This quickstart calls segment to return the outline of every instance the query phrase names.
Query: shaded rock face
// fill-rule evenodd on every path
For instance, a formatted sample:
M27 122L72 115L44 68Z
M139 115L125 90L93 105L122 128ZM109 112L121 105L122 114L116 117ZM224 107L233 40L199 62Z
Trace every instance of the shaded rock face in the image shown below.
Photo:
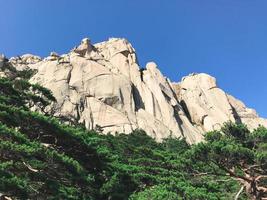
M0 54L0 77L5 77L6 76L3 69L4 64L5 60L5 56L2 54Z
M5 56L2 54L0 54L0 70L2 68L4 64Z
M230 120L235 121L239 118L253 128L260 124L266 124L265 120L259 118L255 112L245 107L241 102L226 94L217 87L215 79L205 74L191 75L183 79L181 83L173 83L161 74L156 64L152 62L148 63L145 69L140 69L135 51L129 42L124 39L112 38L104 42L92 45L89 39L85 38L80 45L67 54L61 55L52 52L49 57L42 59L37 56L27 54L21 57L11 58L9 62L18 69L32 68L37 69L37 73L31 78L31 82L38 83L52 91L58 102L47 109L54 110L56 116L67 118L83 124L89 129L101 128L104 132L120 132L129 133L135 129L140 128L159 141L171 135L175 137L185 137L189 143L195 143L202 140L204 131L216 129L224 122Z

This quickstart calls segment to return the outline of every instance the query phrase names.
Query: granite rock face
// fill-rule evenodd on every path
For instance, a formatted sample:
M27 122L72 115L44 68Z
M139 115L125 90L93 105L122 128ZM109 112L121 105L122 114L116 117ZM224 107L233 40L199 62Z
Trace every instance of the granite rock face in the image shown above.
M129 133L135 129L140 128L159 141L171 135L175 137L185 137L190 144L202 141L204 131L216 129L223 123L229 120L235 121L240 120L248 124L249 128L254 128L261 124L267 126L266 120L259 118L254 110L249 109L241 102L226 94L217 87L215 79L205 74L191 75L185 78L179 83L173 83L161 74L156 64L152 62L147 63L145 70L139 66L135 50L126 39L112 38L107 41L93 45L88 38L84 38L80 45L72 50L67 54L59 55L53 51L47 58L41 59L40 57L28 54L20 57L11 58L9 62L19 70L28 68L37 70L36 74L31 78L31 82L38 83L52 91L58 101L47 110L53 110L55 116L67 118L75 122L82 123L89 129L100 128L104 133L111 132L120 132Z
M217 86L215 78L203 73L199 74L192 74L188 76L183 78L181 82L177 84L174 83L175 92L179 100L191 123L198 127L200 129L204 131L209 131L219 129L224 122L231 121L239 123L243 123L247 125L251 129L257 128L260 124L267 127L267 121L259 117L255 111L255 110L247 108L242 102L227 94Z
M5 77L6 76L4 71L3 68L5 60L5 56L2 54L0 54L0 77Z
M0 70L2 68L4 64L5 56L2 54L0 54Z
M30 67L36 63L41 61L41 57L30 54L24 54L24 55L16 57L14 57L10 58L9 62L14 66L15 66L17 70L23 70L28 68L32 68L33 67Z

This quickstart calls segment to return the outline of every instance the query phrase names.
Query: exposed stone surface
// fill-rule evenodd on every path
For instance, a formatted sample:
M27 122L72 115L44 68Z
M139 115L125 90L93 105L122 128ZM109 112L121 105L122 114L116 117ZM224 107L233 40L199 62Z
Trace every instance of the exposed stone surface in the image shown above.
M192 74L186 77L178 84L173 84L175 91L180 102L188 117L192 123L196 125L204 131L208 131L220 128L223 123L227 121L231 121L239 123L241 122L246 124L251 129L257 128L260 124L267 127L267 121L259 117L253 109L246 108L246 107L242 102L227 94L217 86L215 78L203 73L199 74Z
M24 54L24 55L16 57L14 57L10 58L9 62L15 66L16 66L17 70L23 70L29 68L34 68L30 66L33 65L41 61L42 60L41 57L35 55L29 54Z
M99 127L106 132L124 132L128 133L137 128L144 129L149 134L159 140L172 134L177 137L186 136L189 142L193 143L202 139L200 131L192 126L180 106L170 84L157 68L156 63L148 63L146 69L140 72L134 49L125 39L114 39L92 46L88 39L84 39L79 47L76 48L68 54L62 55L52 60L53 54L34 65L30 65L31 68L38 69L38 73L30 80L51 89L57 99L57 103L54 108L56 116L64 116L84 124L89 129Z
M2 68L4 64L5 56L2 54L0 54L0 70Z
M49 57L46 58L46 60L55 61L53 60L58 60L59 59L59 55L55 52L51 52Z
M147 63L145 70L139 67L135 50L126 39L112 38L107 41L92 45L89 39L85 38L78 47L73 49L70 53L61 55L52 52L49 57L42 59L40 57L27 54L21 57L11 58L10 62L19 70L27 68L37 69L37 73L31 78L31 82L40 84L50 89L58 101L48 109L55 110L55 115L67 118L84 124L88 129L99 128L103 129L104 133L111 132L123 132L128 133L138 128L144 129L150 135L154 137L159 141L171 135L178 137L186 137L188 142L194 143L202 140L204 131L216 129L224 122L229 120L236 121L237 119L249 124L249 127L255 127L259 124L265 124L265 120L259 118L255 112L245 107L241 102L226 94L217 87L215 79L205 74L191 75L185 78L178 84L173 83L161 74L156 64L152 62Z
M5 60L5 56L2 54L0 54L0 77L3 77L1 78L6 77L6 75L4 71L3 72L3 68Z
M227 95L229 102L233 108L234 117L235 115L237 119L236 120L237 122L241 122L245 124L251 129L257 128L260 125L267 127L267 120L259 117L255 110L250 108L247 108L244 103L230 95Z

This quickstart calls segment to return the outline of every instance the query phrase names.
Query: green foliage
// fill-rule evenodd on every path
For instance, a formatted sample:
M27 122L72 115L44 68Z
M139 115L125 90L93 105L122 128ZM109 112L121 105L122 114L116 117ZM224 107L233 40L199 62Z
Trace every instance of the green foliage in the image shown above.
M183 199L174 192L172 192L166 187L168 186L162 185L157 185L155 186L151 186L153 187L144 190L144 191L137 193L133 194L130 198L130 200L164 200L162 199L171 200L181 200Z
M251 132L243 125L230 123L225 124L221 131L208 132L205 136L206 141L192 146L188 145L184 138L166 138L160 144L141 130L136 130L130 134L103 135L93 131L88 131L78 126L65 125L62 121L51 116L47 113L43 114L31 111L32 106L44 112L46 107L55 100L50 91L38 85L30 84L27 80L34 72L17 72L12 69L15 74L12 78L0 78L0 192L15 199L71 199L124 200L128 199L135 200L172 200L177 199L194 200L233 199L240 189L242 183L237 181L247 173L246 169L257 164L258 168L249 169L249 175L266 175L267 164L267 128L261 127ZM251 194L247 194L243 191L238 199L248 199ZM265 186L267 181L263 178L258 186ZM257 194L263 196L266 194Z
M214 174L220 172L221 174L225 174L238 181L246 187L247 193L248 196L254 199L261 199L267 197L266 178L267 170L267 150L266 146L267 138L267 129L263 127L260 127L252 132L249 131L245 125L239 124L233 124L232 121L224 124L220 132L218 131L207 133L205 137L207 142L201 143L192 147L191 154L193 156L193 160L197 159L200 162L206 163L204 164L205 169L200 169L203 171L207 171L207 166L212 166L210 173Z

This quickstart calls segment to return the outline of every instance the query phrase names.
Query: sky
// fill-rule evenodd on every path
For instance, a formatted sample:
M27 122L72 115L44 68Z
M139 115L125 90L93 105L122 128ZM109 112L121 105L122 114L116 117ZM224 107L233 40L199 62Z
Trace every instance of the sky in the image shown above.
M0 52L9 57L30 53L39 55L43 57L48 56L51 51L55 51L61 54L66 53L80 42L85 37L89 37L93 43L104 41L111 37L119 37L126 38L136 50L140 64L143 68L147 62L152 61L156 62L162 73L173 81L178 82L182 77L194 72L204 72L216 77L219 87L242 101L249 107L256 109L260 116L267 118L267 89L266 85L267 69L267 0L111 0L0 0Z

